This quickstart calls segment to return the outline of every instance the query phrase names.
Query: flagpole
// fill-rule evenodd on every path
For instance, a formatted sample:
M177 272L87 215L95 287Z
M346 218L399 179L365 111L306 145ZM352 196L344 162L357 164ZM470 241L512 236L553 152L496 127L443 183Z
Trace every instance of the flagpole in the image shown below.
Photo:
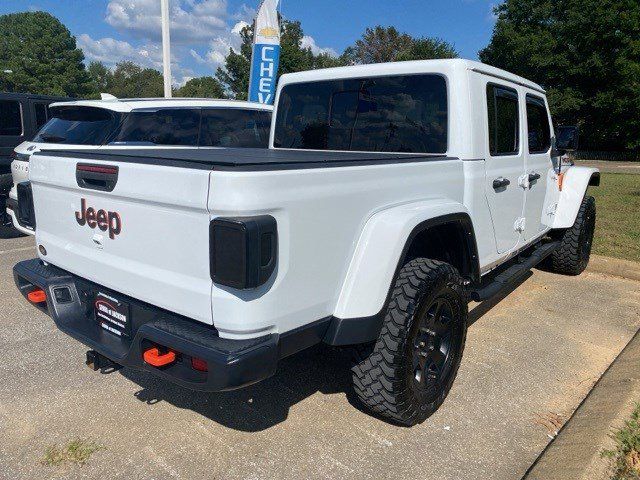
M161 23L163 51L163 64L164 86L164 94L165 98L172 98L172 83L170 57L170 37L169 14L169 0L161 0Z

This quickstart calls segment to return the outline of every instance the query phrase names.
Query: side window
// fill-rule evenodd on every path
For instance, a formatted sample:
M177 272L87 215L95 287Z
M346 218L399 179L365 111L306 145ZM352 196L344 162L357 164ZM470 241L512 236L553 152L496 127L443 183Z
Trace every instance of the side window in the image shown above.
M491 84L487 84L487 97L489 132L489 148L492 156L515 154L519 151L519 116L518 95L516 90Z
M551 145L550 138L550 127L549 120L545 103L542 98L527 94L526 99L528 134L528 143L529 153L546 153L549 149Z
M35 103L34 105L35 111L36 129L40 129L48 120L48 109L46 104L42 103Z
M22 119L20 103L17 101L10 101L0 101L0 136L18 136L22 135L23 131Z
M119 131L111 143L120 144L194 146L198 146L201 113L199 109L174 109L168 108L149 111L133 111L126 115Z

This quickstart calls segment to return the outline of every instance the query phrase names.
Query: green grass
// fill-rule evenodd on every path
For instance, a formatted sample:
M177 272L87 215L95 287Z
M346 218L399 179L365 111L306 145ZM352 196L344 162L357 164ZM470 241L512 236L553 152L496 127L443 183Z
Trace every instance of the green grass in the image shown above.
M611 458L613 467L612 480L640 480L640 404L637 404L630 420L626 421L624 426L612 435L616 445L613 450L604 450L601 456Z
M42 463L49 466L59 466L65 464L69 464L82 466L86 463L93 453L103 449L104 447L94 442L80 439L75 439L62 446L54 445L46 448L44 457Z
M636 261L640 261L640 175L632 174L602 173L600 187L590 187L589 192L596 198L597 214L597 222L593 250L595 254Z

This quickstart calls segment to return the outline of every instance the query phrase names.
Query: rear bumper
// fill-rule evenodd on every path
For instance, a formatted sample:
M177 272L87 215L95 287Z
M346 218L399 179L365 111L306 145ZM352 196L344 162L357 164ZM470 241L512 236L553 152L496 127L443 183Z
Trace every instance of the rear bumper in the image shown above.
M47 302L35 306L51 316L59 329L94 350L120 365L148 371L165 379L191 389L203 391L219 391L236 389L259 381L274 375L280 356L279 336L274 334L248 340L231 340L220 338L215 328L202 324L114 292L51 265L45 265L38 258L17 263L14 267L14 279L17 286L25 297L36 288L45 290ZM129 337L120 337L104 330L97 322L93 310L93 302L98 291L115 296L130 305L131 328ZM153 367L143 361L143 352L154 345L160 345L178 352L176 362L164 367ZM206 360L208 372L196 371L191 365L191 357ZM59 302L54 291L61 288L69 288L71 298L64 302Z

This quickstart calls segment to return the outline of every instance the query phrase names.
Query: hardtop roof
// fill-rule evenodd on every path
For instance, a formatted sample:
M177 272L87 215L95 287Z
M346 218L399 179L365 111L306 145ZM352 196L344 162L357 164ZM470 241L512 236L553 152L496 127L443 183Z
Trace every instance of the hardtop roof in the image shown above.
M51 107L64 106L78 106L102 108L118 112L128 112L141 109L186 107L199 108L199 107L240 109L272 111L274 106L252 102L222 99L200 98L135 98L133 99L82 100L63 102L57 102L51 105Z
M405 75L415 73L450 73L456 71L471 70L498 78L536 90L543 93L545 92L543 87L525 78L495 67L476 61L464 59L438 59L434 60L426 60L384 63L338 67L285 74L280 78L280 86L291 83L310 82L334 79L375 77L387 75Z

